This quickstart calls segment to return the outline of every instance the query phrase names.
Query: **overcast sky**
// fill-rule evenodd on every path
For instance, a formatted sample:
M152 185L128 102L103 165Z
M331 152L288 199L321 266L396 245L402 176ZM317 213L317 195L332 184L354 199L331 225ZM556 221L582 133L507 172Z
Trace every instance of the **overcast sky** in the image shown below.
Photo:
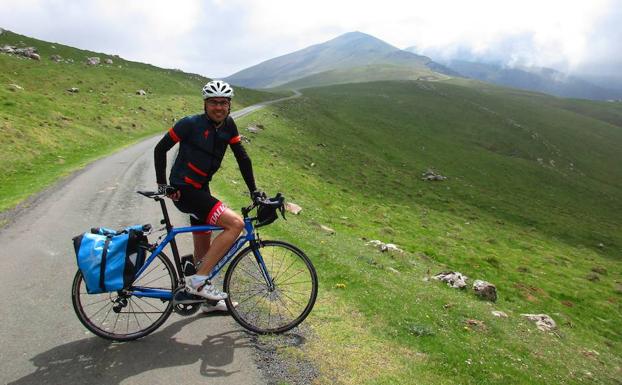
M418 51L435 59L448 59L455 55L477 59L490 58L509 64L548 66L570 73L589 72L621 77L622 58L622 0L507 0L424 0L401 0L363 1L315 0L306 2L285 0L0 0L0 27L40 39L111 54L168 68L176 68L212 77L224 77L265 60L332 39L342 33L360 31L373 35L399 48L416 46Z

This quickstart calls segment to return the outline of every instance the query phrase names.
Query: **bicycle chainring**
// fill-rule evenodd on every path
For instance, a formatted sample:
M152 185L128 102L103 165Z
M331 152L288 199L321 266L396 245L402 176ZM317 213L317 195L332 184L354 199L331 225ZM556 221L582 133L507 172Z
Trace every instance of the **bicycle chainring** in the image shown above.
M175 300L174 300L173 311L182 316L189 316L195 314L199 310L201 305L203 301L190 303L175 303ZM180 294L184 295L185 291L185 287L181 286L176 289L173 293L173 297L174 299Z

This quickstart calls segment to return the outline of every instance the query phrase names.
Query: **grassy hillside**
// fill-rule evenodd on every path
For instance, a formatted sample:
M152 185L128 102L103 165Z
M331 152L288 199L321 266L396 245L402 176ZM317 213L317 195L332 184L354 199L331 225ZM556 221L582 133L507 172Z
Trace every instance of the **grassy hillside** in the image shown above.
M475 83L388 82L368 84L353 84L305 90L304 97L275 106L239 121L239 126L261 123L266 129L259 134L250 134L249 149L260 186L272 192L279 191L303 207L302 215L279 221L261 232L265 238L285 238L305 249L318 269L321 282L319 303L306 323L311 328L301 349L282 344L278 353L295 361L304 357L313 359L320 372L319 383L370 384L616 384L622 375L622 321L622 235L619 230L622 216L622 128L609 119L619 113L618 106L570 101ZM500 297L495 304L477 300L470 289L463 293L428 278L447 269L458 270L473 279L483 279L496 284ZM213 187L235 207L246 203L244 185L231 156ZM546 313L559 324L554 333L541 332L520 313ZM398 244L406 253L385 254L364 243L371 238ZM449 178L442 182L421 181L420 174L431 167ZM336 229L335 236L320 231L320 224ZM505 311L508 319L493 317L491 310Z
M208 79L200 76L128 61L116 57L41 41L6 31L0 35L0 46L9 45L21 47L30 46L36 47L41 57L40 61L0 53L0 161L3 166L0 175L0 211L10 208L29 195L41 189L89 161L146 136L164 131L177 119L187 114L201 112L200 88ZM276 98L274 94L237 88L234 109L263 100ZM85 59L92 56L113 59L113 65L86 66ZM64 62L58 63L50 60L51 55L60 55ZM140 88L148 92L146 96L135 95ZM71 87L79 88L79 93L68 92Z
M377 64L379 65L369 65L344 69L338 69L319 73L302 78L278 87L278 89L298 89L348 83L355 83L388 80L445 80L450 77L439 73L431 73L427 67L405 66L385 64L385 65Z

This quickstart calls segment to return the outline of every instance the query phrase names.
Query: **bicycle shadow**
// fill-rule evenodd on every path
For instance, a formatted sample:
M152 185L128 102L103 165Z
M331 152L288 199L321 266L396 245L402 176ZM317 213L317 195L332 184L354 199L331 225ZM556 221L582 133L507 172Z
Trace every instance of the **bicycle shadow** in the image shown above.
M235 349L253 346L244 331L229 331L214 335L209 335L199 346L180 342L173 338L184 326L198 319L197 317L188 317L167 326L141 340L124 343L114 343L95 336L55 347L30 359L37 370L9 384L19 385L32 384L89 383L107 385L119 384L126 379L147 371L155 369L188 365L201 361L200 374L206 377L228 377L239 371L227 371L220 368L233 362Z

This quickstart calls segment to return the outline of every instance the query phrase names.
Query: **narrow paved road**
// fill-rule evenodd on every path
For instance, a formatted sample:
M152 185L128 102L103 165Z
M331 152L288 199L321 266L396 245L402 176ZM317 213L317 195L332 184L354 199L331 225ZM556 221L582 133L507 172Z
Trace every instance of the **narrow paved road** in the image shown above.
M71 304L70 291L76 265L71 238L97 224L115 228L140 223L158 224L161 217L159 206L149 199L139 196L135 190L154 188L153 150L159 136L147 140L94 163L33 199L27 208L19 210L15 219L0 231L0 288L3 295L0 299L1 318L0 339L0 383L5 384L170 384L262 384L266 382L254 362L254 350L248 334L229 316L208 316L200 313L189 317L174 315L156 332L140 340L129 343L111 343L87 332L75 315ZM174 224L185 224L187 219L169 204ZM180 251L191 252L191 236L181 236ZM233 114L237 118L275 101L250 107Z

